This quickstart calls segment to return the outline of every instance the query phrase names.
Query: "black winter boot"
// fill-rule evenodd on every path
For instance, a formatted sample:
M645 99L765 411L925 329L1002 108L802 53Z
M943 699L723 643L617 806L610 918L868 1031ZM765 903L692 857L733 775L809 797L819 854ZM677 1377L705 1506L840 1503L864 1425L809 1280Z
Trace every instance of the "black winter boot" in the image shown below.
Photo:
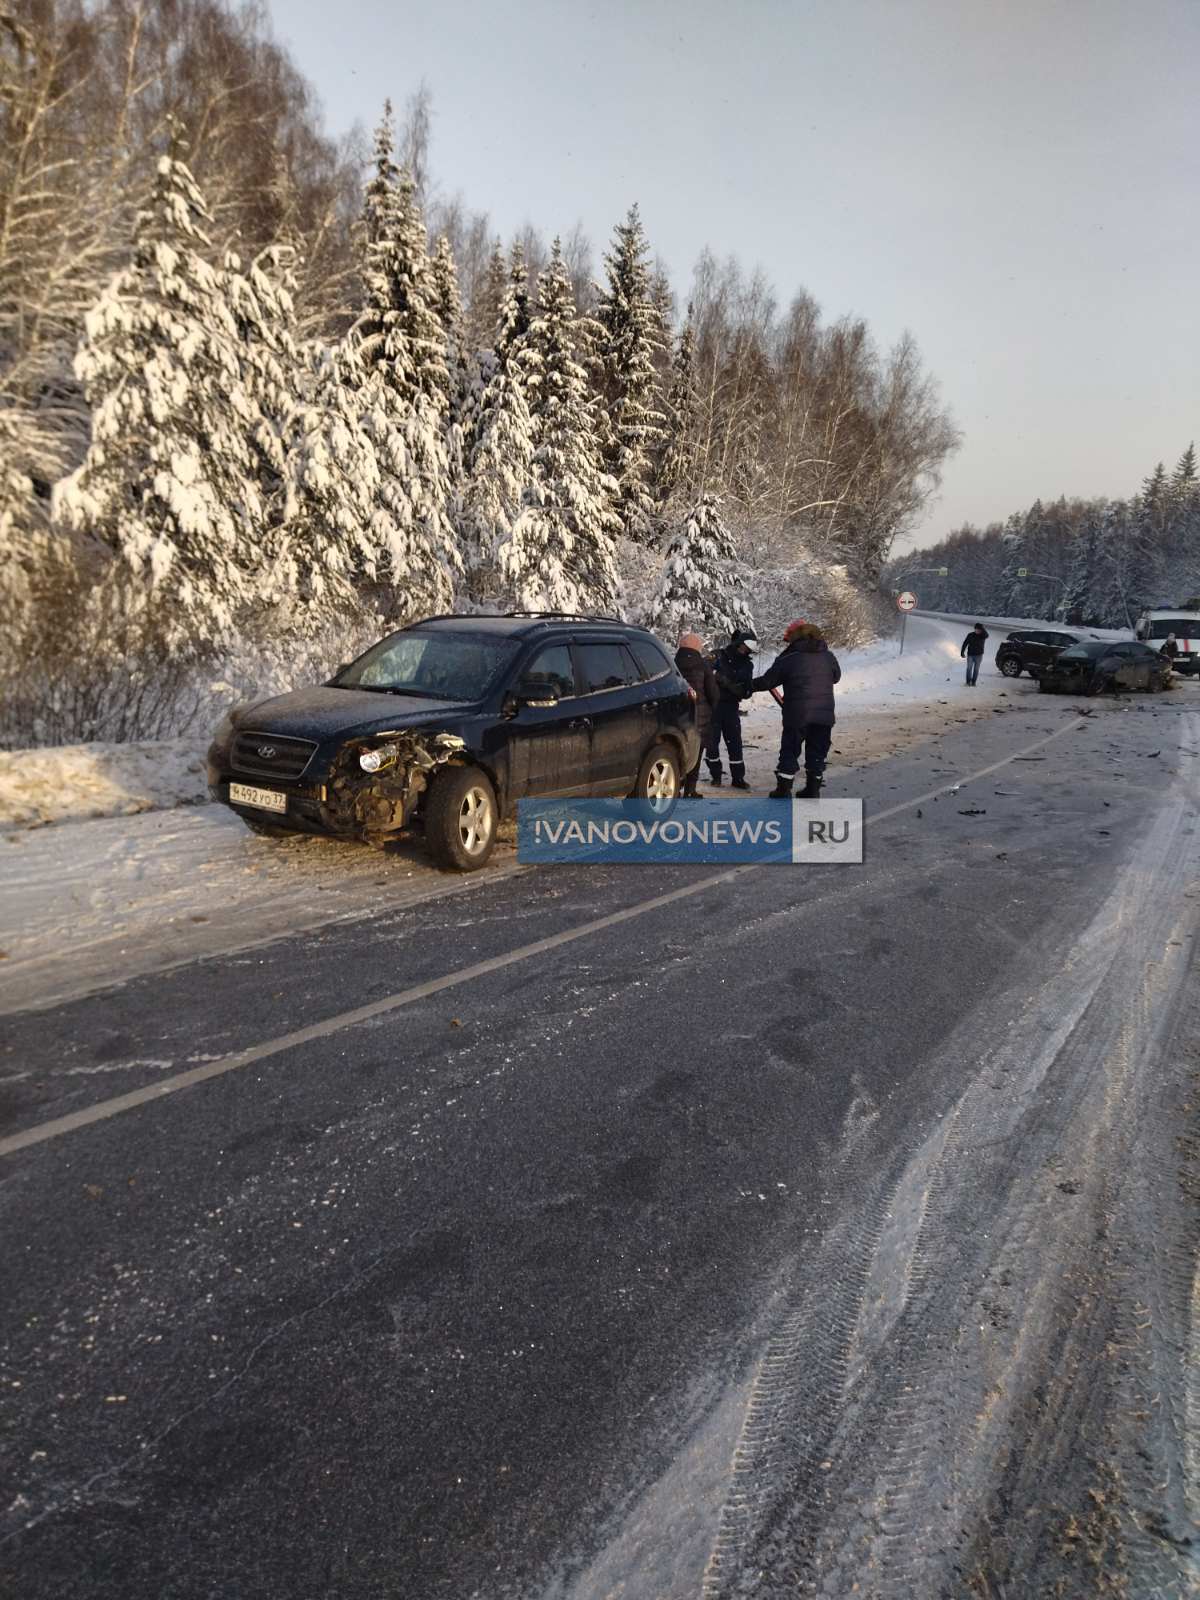
M719 766L711 769L708 780L710 785L718 787L722 785L722 770Z
M768 798L775 799L790 799L792 795L792 779L776 774L776 787L769 793Z
M746 781L744 764L731 762L731 786L736 789L743 790L749 790L752 786Z
M798 798L811 799L820 799L823 782L822 776L806 772L806 781L805 785Z

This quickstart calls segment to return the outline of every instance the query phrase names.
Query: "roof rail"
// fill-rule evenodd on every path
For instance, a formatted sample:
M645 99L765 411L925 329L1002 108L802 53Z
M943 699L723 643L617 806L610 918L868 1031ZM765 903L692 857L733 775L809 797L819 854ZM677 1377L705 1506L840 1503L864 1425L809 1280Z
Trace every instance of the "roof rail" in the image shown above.
M503 614L509 617L527 617L535 619L554 618L565 618L573 620L595 622L610 622L625 626L629 625L621 618L604 614L573 613L573 612L549 610L512 610Z

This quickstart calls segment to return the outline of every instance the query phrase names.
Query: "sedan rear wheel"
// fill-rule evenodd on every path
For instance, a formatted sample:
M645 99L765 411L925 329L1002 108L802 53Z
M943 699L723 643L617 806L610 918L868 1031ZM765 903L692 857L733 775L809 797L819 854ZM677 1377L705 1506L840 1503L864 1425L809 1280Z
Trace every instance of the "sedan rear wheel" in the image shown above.
M425 814L425 835L429 849L440 864L461 872L477 870L486 864L494 849L499 816L495 792L485 772L473 766L451 766L443 769L431 786Z

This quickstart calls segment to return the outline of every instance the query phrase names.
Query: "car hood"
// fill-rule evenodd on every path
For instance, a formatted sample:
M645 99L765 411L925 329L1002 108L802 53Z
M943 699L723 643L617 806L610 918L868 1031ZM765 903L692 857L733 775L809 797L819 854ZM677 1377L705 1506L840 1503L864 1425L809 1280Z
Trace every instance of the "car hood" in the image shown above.
M462 701L316 686L265 699L238 709L231 719L236 730L246 729L320 741L344 735L379 732L434 723L449 725L467 715L474 707Z

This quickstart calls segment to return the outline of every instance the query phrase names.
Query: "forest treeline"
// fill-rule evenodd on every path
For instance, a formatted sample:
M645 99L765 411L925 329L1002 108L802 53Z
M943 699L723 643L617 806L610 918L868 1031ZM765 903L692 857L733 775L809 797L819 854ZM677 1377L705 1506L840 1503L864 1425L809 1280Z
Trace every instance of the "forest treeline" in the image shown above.
M922 605L933 609L1006 616L1058 618L1081 625L1131 628L1144 607L1179 606L1200 596L1200 484L1195 446L1189 443L1171 470L1160 461L1128 499L1036 501L1031 507L981 529L964 525L941 541L893 560L884 573L884 587L917 589Z
M326 137L312 92L255 9L210 0L0 0L0 595L18 638L7 740L126 733L170 723L180 673L268 644L294 664L305 646L452 605L621 610L668 630L684 623L714 632L751 609L768 626L788 608L823 603L852 631L896 537L913 527L958 436L910 337L881 352L860 319L827 320L803 291L782 308L762 276L704 252L682 305L632 206L598 265L578 224L548 244L532 225L501 241L486 215L440 189L430 169L431 100L418 92L397 124L387 110L367 147ZM60 645L66 619L97 669L81 687Z

